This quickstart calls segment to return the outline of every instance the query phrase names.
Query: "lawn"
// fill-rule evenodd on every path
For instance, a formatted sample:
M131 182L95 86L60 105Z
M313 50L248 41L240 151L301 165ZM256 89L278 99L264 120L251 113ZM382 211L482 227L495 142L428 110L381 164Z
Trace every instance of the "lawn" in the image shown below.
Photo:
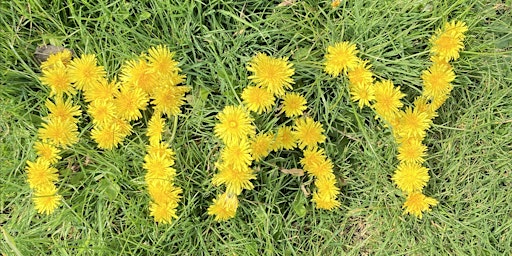
M511 255L512 248L512 1L461 0L457 1L393 0L371 1L341 1L340 6L333 8L330 1L236 1L232 0L138 1L66 1L14 0L0 3L0 230L0 254L5 255L385 255ZM26 161L35 159L34 143L47 111L45 105L50 90L39 82L41 71L34 54L37 47L45 44L64 46L78 54L94 54L112 80L124 63L155 45L165 45L173 51L191 89L177 119L170 118L163 136L176 153L176 185L184 189L176 218L171 224L155 223L149 212L143 165L147 142L146 125L151 113L144 111L142 119L133 122L134 131L117 149L100 150L90 136L91 122L84 114L79 123L80 141L63 152L57 186L63 198L62 204L50 215L36 213L25 171ZM341 206L333 211L317 209L305 190L314 190L311 177L286 174L281 169L301 168L299 150L280 150L252 166L257 171L253 189L244 191L239 197L240 205L234 219L219 222L206 213L212 201L224 188L211 185L222 142L214 136L215 117L226 105L240 105L242 90L250 84L246 65L257 52L288 59L295 69L293 91L304 95L307 100L306 114L322 124L327 138L322 146L334 165ZM422 90L421 72L429 67L429 39L446 21L464 21L468 28L460 58L452 62L456 76L450 98L440 107L424 141L428 149L425 165L429 170L430 180L422 192L440 202L422 217L403 214L404 195L391 179L398 163L396 146L391 130L378 121L370 108L359 109L350 99L346 77L334 78L322 71L327 46L344 40L356 44L360 58L368 60L377 79L390 79L405 93L404 104L409 107ZM277 125L276 111L253 121L259 129L269 129ZM86 110L86 102L80 101L81 110Z

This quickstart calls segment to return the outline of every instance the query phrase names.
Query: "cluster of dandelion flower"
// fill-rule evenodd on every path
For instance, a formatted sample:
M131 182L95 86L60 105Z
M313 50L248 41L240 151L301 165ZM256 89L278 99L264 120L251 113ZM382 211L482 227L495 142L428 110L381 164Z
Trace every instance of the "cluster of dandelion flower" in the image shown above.
M401 100L405 95L400 91L400 87L396 86L389 80L374 81L370 65L356 56L357 52L355 45L348 42L337 43L333 46L329 46L326 58L324 71L333 76L344 74L348 76L351 99L357 103L360 108L367 106L371 107L384 124L392 129L395 140L398 145L398 158L400 162L392 178L397 187L403 191L406 196L406 200L403 206L405 213L409 213L421 218L424 211L430 211L430 206L435 206L438 202L433 198L425 196L422 191L429 180L428 168L422 166L427 148L422 142L426 135L426 131L432 125L432 119L437 116L436 111L447 99L453 87L450 83L456 78L453 69L448 62L459 57L459 52L463 47L464 33L468 30L463 22L449 22L430 39L432 46L430 50L432 64L430 68L422 73L423 87L422 94L415 99L413 107L407 107L402 111L403 104Z
M215 135L222 140L224 147L220 154L220 158L215 165L219 171L211 180L214 185L225 185L226 189L224 193L217 196L208 210L208 214L215 215L215 220L226 220L234 217L238 206L238 197L244 189L250 190L254 187L251 180L256 178L254 171L251 167L252 161L261 161L273 151L286 150L291 150L298 147L304 151L304 158L301 162L306 170L316 178L317 191L312 195L318 209L332 209L340 205L336 200L339 190L335 185L335 178L332 170L333 166L322 150L317 145L325 140L322 125L309 117L302 117L306 107L307 101L302 95L290 91L294 82L291 77L294 73L293 65L284 58L275 58L262 53L257 53L250 61L247 66L247 70L252 73L248 78L253 84L243 89L241 96L243 104L239 106L227 106L218 115L219 122L214 129ZM281 99L281 114L294 120L294 126L280 125L274 133L272 131L256 133L256 128L253 124L251 113L258 114L269 113L275 108L277 99Z
M72 65L72 54L69 50L65 50L51 56L41 64L42 75L40 78L41 83L49 87L50 93L45 105L48 111L48 115L43 118L44 123L38 132L39 140L33 145L37 155L35 162L27 161L26 171L27 175L27 181L30 187L34 192L33 199L35 208L39 213L50 214L60 205L62 197L58 194L58 190L55 184L58 180L58 171L55 167L61 158L60 154L62 149L66 149L78 141L78 116L80 116L81 112L78 106L73 105L72 98L76 92L75 88L76 79L70 72Z

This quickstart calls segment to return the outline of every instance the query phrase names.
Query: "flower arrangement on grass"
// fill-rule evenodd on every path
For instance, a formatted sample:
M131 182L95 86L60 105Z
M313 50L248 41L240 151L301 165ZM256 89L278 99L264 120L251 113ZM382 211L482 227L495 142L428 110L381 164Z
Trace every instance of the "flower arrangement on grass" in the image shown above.
M317 189L314 193L312 199L317 208L332 210L340 205L336 199L339 193L333 171L333 164L325 155L323 150L318 145L326 140L322 125L309 117L304 117L303 113L307 108L307 101L302 95L290 91L294 82L291 77L294 73L292 66L286 59L272 57L262 53L257 53L248 63L247 70L252 73L248 78L255 85L250 85L242 91L241 96L243 103L238 106L226 106L217 116L218 122L214 128L215 136L219 138L223 144L219 159L215 164L218 171L211 180L215 186L225 185L225 192L217 196L208 210L208 215L214 215L217 222L234 218L239 204L238 197L244 190L249 190L255 188L251 181L257 177L251 165L255 161L262 161L271 151L290 150L297 148L303 150L304 157L301 162L307 172L314 176ZM280 113L294 121L294 126L280 126L274 131L257 133L251 113L257 114L268 113L276 107L276 99L280 99L282 104Z
M148 123L146 135L150 138L143 166L146 171L145 181L151 201L149 208L150 214L157 222L170 223L173 218L177 218L176 211L180 197L181 188L175 186L174 152L170 148L170 144L162 141L166 117L177 117L184 102L184 97L191 87L179 85L184 81L185 76L180 74L181 69L173 58L174 54L165 45L149 48L148 53L135 60L128 61L122 67L119 79L107 80L104 68L98 65L94 54L85 54L78 58L73 59L70 51L66 50L50 56L41 66L42 72L41 83L50 88L50 97L45 105L49 112L38 134L40 140L33 145L39 157L33 162L27 161L27 180L34 193L35 209L41 213L50 214L57 208L62 197L58 194L55 184L58 180L58 170L53 167L61 159L60 150L71 146L79 140L78 135L77 117L82 116L79 107L73 105L72 98L82 91L83 99L88 104L87 112L93 125L90 133L98 148L105 150L111 150L118 147L133 130L132 122L141 119L143 111L152 108L153 115Z
M430 127L438 109L449 97L453 87L451 83L455 78L455 74L449 61L457 59L463 47L464 34L468 29L463 22L453 21L446 23L442 29L437 30L435 35L430 40L432 45L430 49L432 65L422 73L423 89L422 93L414 102L413 107L407 107L402 111L404 104L400 101L405 95L400 90L400 86L395 86L391 80L374 81L374 76L367 62L356 57L357 50L355 45L348 42L337 43L333 46L329 46L325 58L325 72L333 76L346 74L349 81L349 90L353 101L358 103L359 108L370 107L375 111L377 118L392 130L395 141L398 145L398 153L397 158L400 163L391 179L407 198L403 206L405 212L422 218L422 212L431 211L430 207L439 204L436 199L426 196L422 192L429 180L428 168L422 166L425 160L427 148L422 142L426 136L426 132Z

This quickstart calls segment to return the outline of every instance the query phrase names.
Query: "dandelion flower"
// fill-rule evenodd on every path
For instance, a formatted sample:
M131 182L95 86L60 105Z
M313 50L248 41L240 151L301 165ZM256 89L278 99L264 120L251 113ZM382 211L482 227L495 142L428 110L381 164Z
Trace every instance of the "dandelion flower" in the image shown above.
M399 123L397 129L398 134L403 138L417 138L421 139L425 137L426 131L430 126L431 121L426 113L420 112L416 109L413 110L411 107L407 107L404 112L399 112Z
M36 190L33 199L37 212L41 214L46 214L48 215L54 212L56 208L60 205L62 197L57 194L57 189L53 184Z
M273 150L275 151L281 149L291 150L292 149L296 146L296 139L293 134L292 129L291 127L287 126L282 126L280 127L279 127L276 133L276 137L274 142L274 146Z
M327 54L325 56L325 66L324 71L331 76L335 77L357 66L359 59L356 55L359 52L356 49L356 45L346 41L344 42L337 43L333 46L328 46L327 50Z
M129 135L131 134L133 126L132 128L131 124L125 119L123 119L118 117L114 117L107 126L111 126L114 125L116 126L121 137L124 138Z
M47 140L56 146L60 146L65 147L72 145L78 141L78 136L77 125L73 122L69 120L52 119L48 121L48 123L43 124L42 128L38 129L39 137L43 140Z
M149 182L153 180L163 180L172 181L176 175L176 170L170 166L174 165L174 161L168 157L164 155L147 155L144 157L145 163L144 161L143 167L147 172L145 178L146 182Z
M208 209L208 215L215 215L215 221L225 221L234 217L239 203L236 195L227 193L219 195L216 199L213 199L213 203Z
M70 121L75 122L74 116L80 116L81 112L79 106L73 106L73 102L69 99L64 101L64 99L60 97L56 97L55 103L50 100L47 100L45 104L49 111L50 112L48 116L49 119L59 119L63 121Z
M273 141L274 139L272 134L260 133L255 136L255 137L251 139L250 145L250 149L252 153L252 156L255 161L259 161L268 155L272 149L273 145Z
M427 70L423 71L421 78L422 78L424 87L423 90L423 95L434 98L439 97L443 95L449 94L453 87L450 83L455 79L455 74L451 66L437 63L435 63Z
M133 87L141 89L145 94L150 95L157 86L158 85L157 80L154 73L151 69L148 64L145 60L140 59L138 60L132 60L128 61L122 66L121 71L120 80L124 83Z
M373 106L378 115L385 120L389 122L398 114L399 110L404 104L399 100L406 95L400 92L400 87L395 87L390 80L384 80L376 83L375 82L374 89L375 102Z
M52 54L48 57L46 61L42 62L40 66L42 70L48 70L57 66L61 65L66 66L71 60L72 56L72 52L67 49L65 49L61 51L54 54Z
M106 73L102 66L97 66L97 62L96 58L94 54L84 54L79 58L75 58L70 62L69 66L69 76L72 82L74 82L77 89L86 90L100 81L105 77Z
M315 147L319 143L325 142L326 137L322 134L324 130L319 122L314 121L310 116L305 118L297 119L295 122L293 134L298 142L299 148L303 149L306 147Z
M152 72L156 73L163 77L167 77L175 72L182 71L178 67L178 62L173 59L175 53L170 51L167 46L159 45L155 47L152 47L148 50L149 56L147 56L148 62L148 66Z
M40 78L42 84L48 86L51 90L50 97L55 95L60 96L64 94L69 95L75 94L76 92L74 88L71 83L71 80L67 68L63 65L56 65L49 69L44 69Z
M38 141L34 144L34 148L36 151L36 153L39 157L41 159L48 162L50 164L54 164L58 162L61 158L61 156L59 156L60 150L53 145L47 142L42 141Z
M87 113L88 112L92 118L92 123L96 125L103 126L107 125L112 123L117 114L116 109L114 105L114 101L112 100L98 100L90 103L88 109Z
M175 153L172 149L168 148L170 147L169 143L161 142L150 142L150 144L146 147L146 151L148 155L152 155L160 157L160 156L168 159L170 164L170 165L174 165L174 157Z
M421 95L414 100L414 109L427 115L427 119L432 120L436 117L437 117L437 114L434 109L428 97L424 95Z
M336 200L336 197L333 197L328 194L324 193L314 192L313 195L312 201L316 204L316 208L319 209L332 210L339 207L340 203Z
M392 179L401 190L407 193L421 191L428 181L430 177L429 177L427 168L422 166L418 163L412 162L401 162L397 168L394 175L393 175Z
M42 158L38 158L35 162L27 161L27 165L26 169L27 175L27 180L31 188L39 188L47 186L48 184L52 184L58 180L58 170L52 167L50 167L50 163Z
M357 64L351 69L349 70L347 74L350 84L350 86L357 86L368 85L373 83L373 75L371 71L370 70L371 65L370 64L369 66L367 61L358 60Z
M112 149L117 146L123 141L124 137L120 130L118 126L114 124L109 125L97 126L92 129L91 133L91 137L97 143L99 148L104 149L108 149L108 150Z
M336 186L336 179L334 174L330 173L326 175L318 177L315 181L315 185L317 188L317 192L322 195L326 197L335 198L339 195L340 191Z
M446 101L450 96L449 94L442 94L444 95L440 95L432 99L431 104L433 111L437 111Z
M282 109L284 110L286 117L293 117L302 115L304 110L306 110L306 104L307 102L305 98L301 95L297 93L286 93L283 98L283 105Z
M149 121L146 135L148 136L151 143L157 143L161 140L165 125L165 120L159 115L153 115Z
M159 112L168 116L178 115L180 112L180 107L184 104L185 94L190 91L190 87L186 86L161 86L154 89L154 92L151 97L153 100L150 102L155 106L154 108L156 112Z
M317 163L316 163L309 167L309 168L305 170L312 175L316 177L323 177L325 176L333 173L333 164L331 160L327 158Z
M109 101L113 99L115 94L118 92L119 87L119 83L115 80L113 80L110 82L105 78L99 80L99 82L92 85L83 93L85 102L102 101Z
M178 202L181 197L182 189L176 186L171 182L164 180L154 180L147 183L148 188L148 192L152 200L160 204L165 203Z
M288 62L286 58L274 58L262 53L258 53L248 62L247 70L253 73L249 78L252 81L258 86L266 89L276 96L279 97L285 94L285 89L292 89L293 80L291 77L294 73L294 69L292 68L292 64Z
M220 122L215 125L214 130L215 135L221 139L222 139L225 144L229 144L236 143L241 140L255 133L255 127L250 123L254 120L249 116L249 113L241 106L226 106L217 116Z
M402 208L405 208L404 213L405 214L412 214L421 219L422 217L422 212L427 211L431 211L430 206L436 206L439 202L435 199L424 195L420 192L413 192L408 195L406 200Z
M263 88L255 86L247 86L243 91L241 96L243 100L243 102L247 107L251 111L261 114L263 112L267 112L274 106L275 102L275 98L271 92Z
M249 143L247 139L243 139L237 143L229 144L222 150L221 155L221 159L227 164L231 165L235 168L242 169L250 165L253 159L251 155L251 148Z
M464 22L457 22L453 21L445 24L443 30L439 29L436 33L430 40L432 44L431 53L449 61L450 60L455 60L459 58L459 53L464 47L463 41L465 36L463 35L468 29Z
M212 179L212 184L216 186L220 185L225 184L226 188L226 192L230 194L240 195L243 189L250 190L254 188L254 187L250 180L256 178L253 170L247 167L237 168L230 164L222 163L224 164L216 164L219 171Z
M303 157L300 161L304 169L308 172L309 172L314 169L314 167L319 165L326 161L327 159L324 151L322 148L314 147L312 148L308 148L303 151Z
M173 218L176 219L179 217L176 214L176 209L178 205L177 202L161 203L159 203L151 202L149 207L150 215L150 216L154 217L155 222L157 222L165 224L169 224L171 223Z
M116 93L116 97L114 101L114 104L116 108L118 117L124 118L129 121L137 120L142 117L141 110L145 110L148 102L148 98L146 94L139 88L121 88L120 92Z
M358 84L354 84L350 85L350 88L351 100L355 102L357 101L358 103L359 108L363 108L365 106L371 106L370 103L371 101L375 100L374 88L373 84L369 83L362 83Z
M336 8L337 7L341 4L341 0L332 0L331 5L332 8Z
M426 154L427 146L423 145L420 139L415 138L411 138L400 143L398 148L398 152L397 159L402 162L411 163L416 163L420 164L425 161L424 157L428 154Z

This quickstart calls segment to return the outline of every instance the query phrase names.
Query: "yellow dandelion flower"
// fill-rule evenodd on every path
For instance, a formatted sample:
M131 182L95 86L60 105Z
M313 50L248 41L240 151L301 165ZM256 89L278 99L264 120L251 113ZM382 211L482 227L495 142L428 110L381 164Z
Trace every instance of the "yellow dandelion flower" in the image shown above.
M173 185L175 184L166 180L154 180L147 182L148 192L152 200L157 203L162 204L173 202L179 202L180 198L181 198L180 194L182 193L182 189Z
M163 223L164 224L168 224L172 223L172 218L177 219L178 217L176 213L176 209L178 205L177 202L161 203L159 203L151 202L149 207L150 215L150 216L154 217L155 222Z
M66 66L71 60L72 56L72 52L67 49L65 49L61 51L54 54L52 54L48 57L46 61L42 62L40 66L42 70L48 70L53 68L59 65L63 65Z
M47 85L51 90L49 97L56 95L56 96L60 96L64 94L68 95L72 95L76 93L76 91L72 85L70 77L68 73L68 69L63 65L55 65L54 67L47 69L43 70L40 80L43 85Z
M260 133L255 136L255 137L251 139L250 145L250 149L252 153L252 156L255 161L259 161L266 157L270 152L272 149L273 145L273 141L274 139L272 134Z
M117 114L116 109L114 105L114 101L112 100L97 100L99 101L94 101L89 104L87 113L88 112L92 119L92 123L96 125L103 126L107 125L112 123Z
M340 6L341 2L341 0L333 0L331 3L331 7L334 8L335 8L339 6Z
M225 144L230 144L235 143L254 134L255 132L255 127L250 123L254 120L249 116L249 113L241 106L226 106L217 116L220 122L215 125L214 130L215 135L221 139Z
M175 53L170 51L167 46L159 45L155 47L152 47L148 50L149 56L147 56L148 62L148 66L152 72L156 73L165 78L171 75L175 72L178 72L182 70L178 67L178 62L173 59Z
M70 121L75 122L74 116L80 116L81 112L79 106L73 106L71 99L64 100L64 99L58 96L55 100L55 103L48 99L45 104L49 111L48 119L59 119L63 121Z
M279 97L285 94L285 89L292 89L293 80L291 77L294 73L293 64L289 63L286 58L274 58L262 53L258 53L248 62L247 70L253 73L248 78L258 86L266 89L276 96Z
M392 179L398 187L403 191L407 193L421 191L427 183L429 179L428 169L422 166L418 163L412 162L401 162L397 168L394 175L393 175Z
M455 60L459 58L459 53L464 47L463 41L465 37L464 34L468 29L464 22L457 22L453 21L445 24L443 29L439 29L436 33L430 40L432 44L432 47L430 51L433 55L436 55L448 61Z
M369 65L367 61L358 60L357 64L351 69L348 71L347 75L349 80L350 86L359 86L373 84L373 75L371 71L370 72L371 65Z
M99 82L92 85L87 90L83 92L85 102L102 101L109 101L114 99L114 95L118 92L120 84L115 80L109 82L106 78L102 78Z
M237 143L227 144L225 148L221 151L221 158L223 161L225 163L234 167L232 168L242 169L248 167L251 163L253 159L251 155L251 149L250 144L247 139L243 139Z
M94 127L91 132L91 138L97 143L99 148L111 150L111 149L116 148L123 141L124 137L119 128L116 124L110 123L105 124L107 125L98 126Z
M148 124L146 135L150 138L149 139L152 144L157 144L160 140L161 142L163 132L165 127L165 120L159 115L153 115L150 120Z
M124 138L132 133L132 128L133 128L129 122L125 119L120 118L118 117L114 117L110 122L105 125L110 126L114 125L116 126L118 130L117 131L120 135L123 139Z
M72 82L74 82L77 89L86 90L100 81L106 76L106 72L102 66L97 66L97 62L96 58L94 54L84 54L79 58L75 58L70 62L69 67L69 76Z
M322 134L324 130L319 122L314 121L310 116L305 118L297 119L293 128L294 129L293 134L298 142L299 148L303 149L306 147L316 147L320 143L324 142L327 137Z
M316 164L314 164L307 169L306 170L308 173L315 177L323 177L325 176L333 173L333 164L331 160L327 158L323 160Z
M38 130L39 136L42 140L46 140L56 146L66 147L72 145L78 141L78 136L77 125L73 122L69 120L52 119L46 123Z
M213 203L208 209L208 215L215 215L215 221L225 221L234 217L239 204L237 196L232 194L225 193L220 195L215 199L213 199Z
M190 91L191 88L187 86L162 86L155 88L151 97L152 99L151 103L155 106L154 108L156 112L159 112L167 115L168 116L178 115L181 111L180 112L180 107L185 103L184 98L185 100L185 94Z
M357 66L359 59L356 55L359 52L356 49L356 45L346 41L344 42L337 43L332 46L328 46L327 50L327 54L325 56L325 66L324 71L331 76L335 77Z
M148 171L145 176L146 182L150 182L153 180L166 180L172 182L176 174L176 170L170 166L174 165L174 161L168 157L164 155L147 155L144 157L145 163L144 161L143 168Z
M334 174L333 173L329 173L325 175L318 177L315 181L315 185L317 188L317 192L322 195L326 197L335 198L339 195L340 191L338 187L336 187L336 178Z
M432 120L436 117L437 117L437 113L435 111L428 97L424 95L415 98L414 103L414 109L427 115L427 119Z
M282 108L285 113L286 117L290 118L293 117L297 116L301 116L303 113L307 108L306 103L307 105L307 102L305 98L301 95L300 94L291 92L292 93L286 93L283 98L283 106Z
M46 161L50 164L54 164L58 162L61 158L61 156L59 156L60 150L53 145L47 142L42 141L38 141L34 144L34 148L36 151L36 153L40 159Z
M416 163L420 164L425 161L424 157L428 154L426 154L427 147L422 144L421 140L416 138L412 138L404 141L399 145L397 159L402 162L411 163Z
M250 190L254 188L254 187L250 180L256 178L253 170L246 166L241 168L235 168L233 165L224 163L220 164L216 162L216 165L219 171L212 179L212 184L216 186L220 185L225 184L226 188L226 193L240 195L243 189Z
M414 138L423 139L426 134L426 130L430 127L431 121L426 113L420 112L416 109L413 110L411 107L407 107L404 112L400 111L398 116L399 118L399 122L396 128L399 136L403 138Z
M316 208L319 209L332 210L339 207L340 203L336 200L336 197L333 197L328 194L316 192L314 192L313 195L312 202L316 203Z
M296 145L296 141L297 143L295 136L293 135L292 128L288 126L282 126L277 129L275 140L273 144L274 145L273 150L276 151L282 149L290 150L294 148Z
M314 168L314 167L319 165L323 163L328 159L325 155L324 149L320 148L316 148L314 147L312 148L308 148L303 151L303 158L301 158L300 162L305 170L310 173Z
M378 116L389 122L395 118L403 104L400 100L402 98L406 95L401 93L399 85L396 88L390 80L384 80L375 83L374 90L375 102L373 106Z
M35 162L27 161L27 165L26 169L27 175L27 180L29 184L30 188L34 189L35 188L39 188L47 186L48 184L52 184L58 180L58 170L52 167L50 167L50 163L42 158L38 158Z
M148 155L161 156L166 158L171 162L169 162L171 166L174 165L174 159L175 153L170 147L169 143L161 142L150 142L150 144L146 147L146 151Z
M370 102L374 100L375 100L374 88L373 84L369 83L361 83L359 84L351 84L350 87L351 100L355 102L357 101L358 103L359 108L363 108L365 106L371 106Z
M435 98L444 95L449 94L453 87L450 83L455 79L455 74L451 66L437 63L433 63L433 65L427 70L423 71L421 77L423 81L424 88L423 89L423 95Z
M275 102L275 98L271 92L263 88L255 86L247 86L243 91L241 96L243 100L243 102L249 110L260 114L263 112L267 113L274 106Z
M151 69L146 61L142 59L136 60L130 60L125 63L121 68L120 74L120 79L123 83L142 90L145 94L150 95L153 91L159 84L154 72Z
M432 99L431 104L433 111L437 111L446 101L450 96L449 94L442 94L444 95L440 95Z
M62 198L61 196L57 194L57 188L52 184L51 184L35 191L33 199L37 212L41 214L46 214L48 215L54 212L56 208L60 205Z
M117 116L121 118L125 119L129 121L137 120L142 117L141 110L145 110L148 102L148 98L146 94L139 88L123 88L117 93L114 101L114 105L117 111Z
M405 208L404 213L405 214L412 214L421 219L422 217L422 212L427 211L431 211L430 206L436 206L439 202L435 199L424 195L420 192L415 192L409 194L402 208Z

